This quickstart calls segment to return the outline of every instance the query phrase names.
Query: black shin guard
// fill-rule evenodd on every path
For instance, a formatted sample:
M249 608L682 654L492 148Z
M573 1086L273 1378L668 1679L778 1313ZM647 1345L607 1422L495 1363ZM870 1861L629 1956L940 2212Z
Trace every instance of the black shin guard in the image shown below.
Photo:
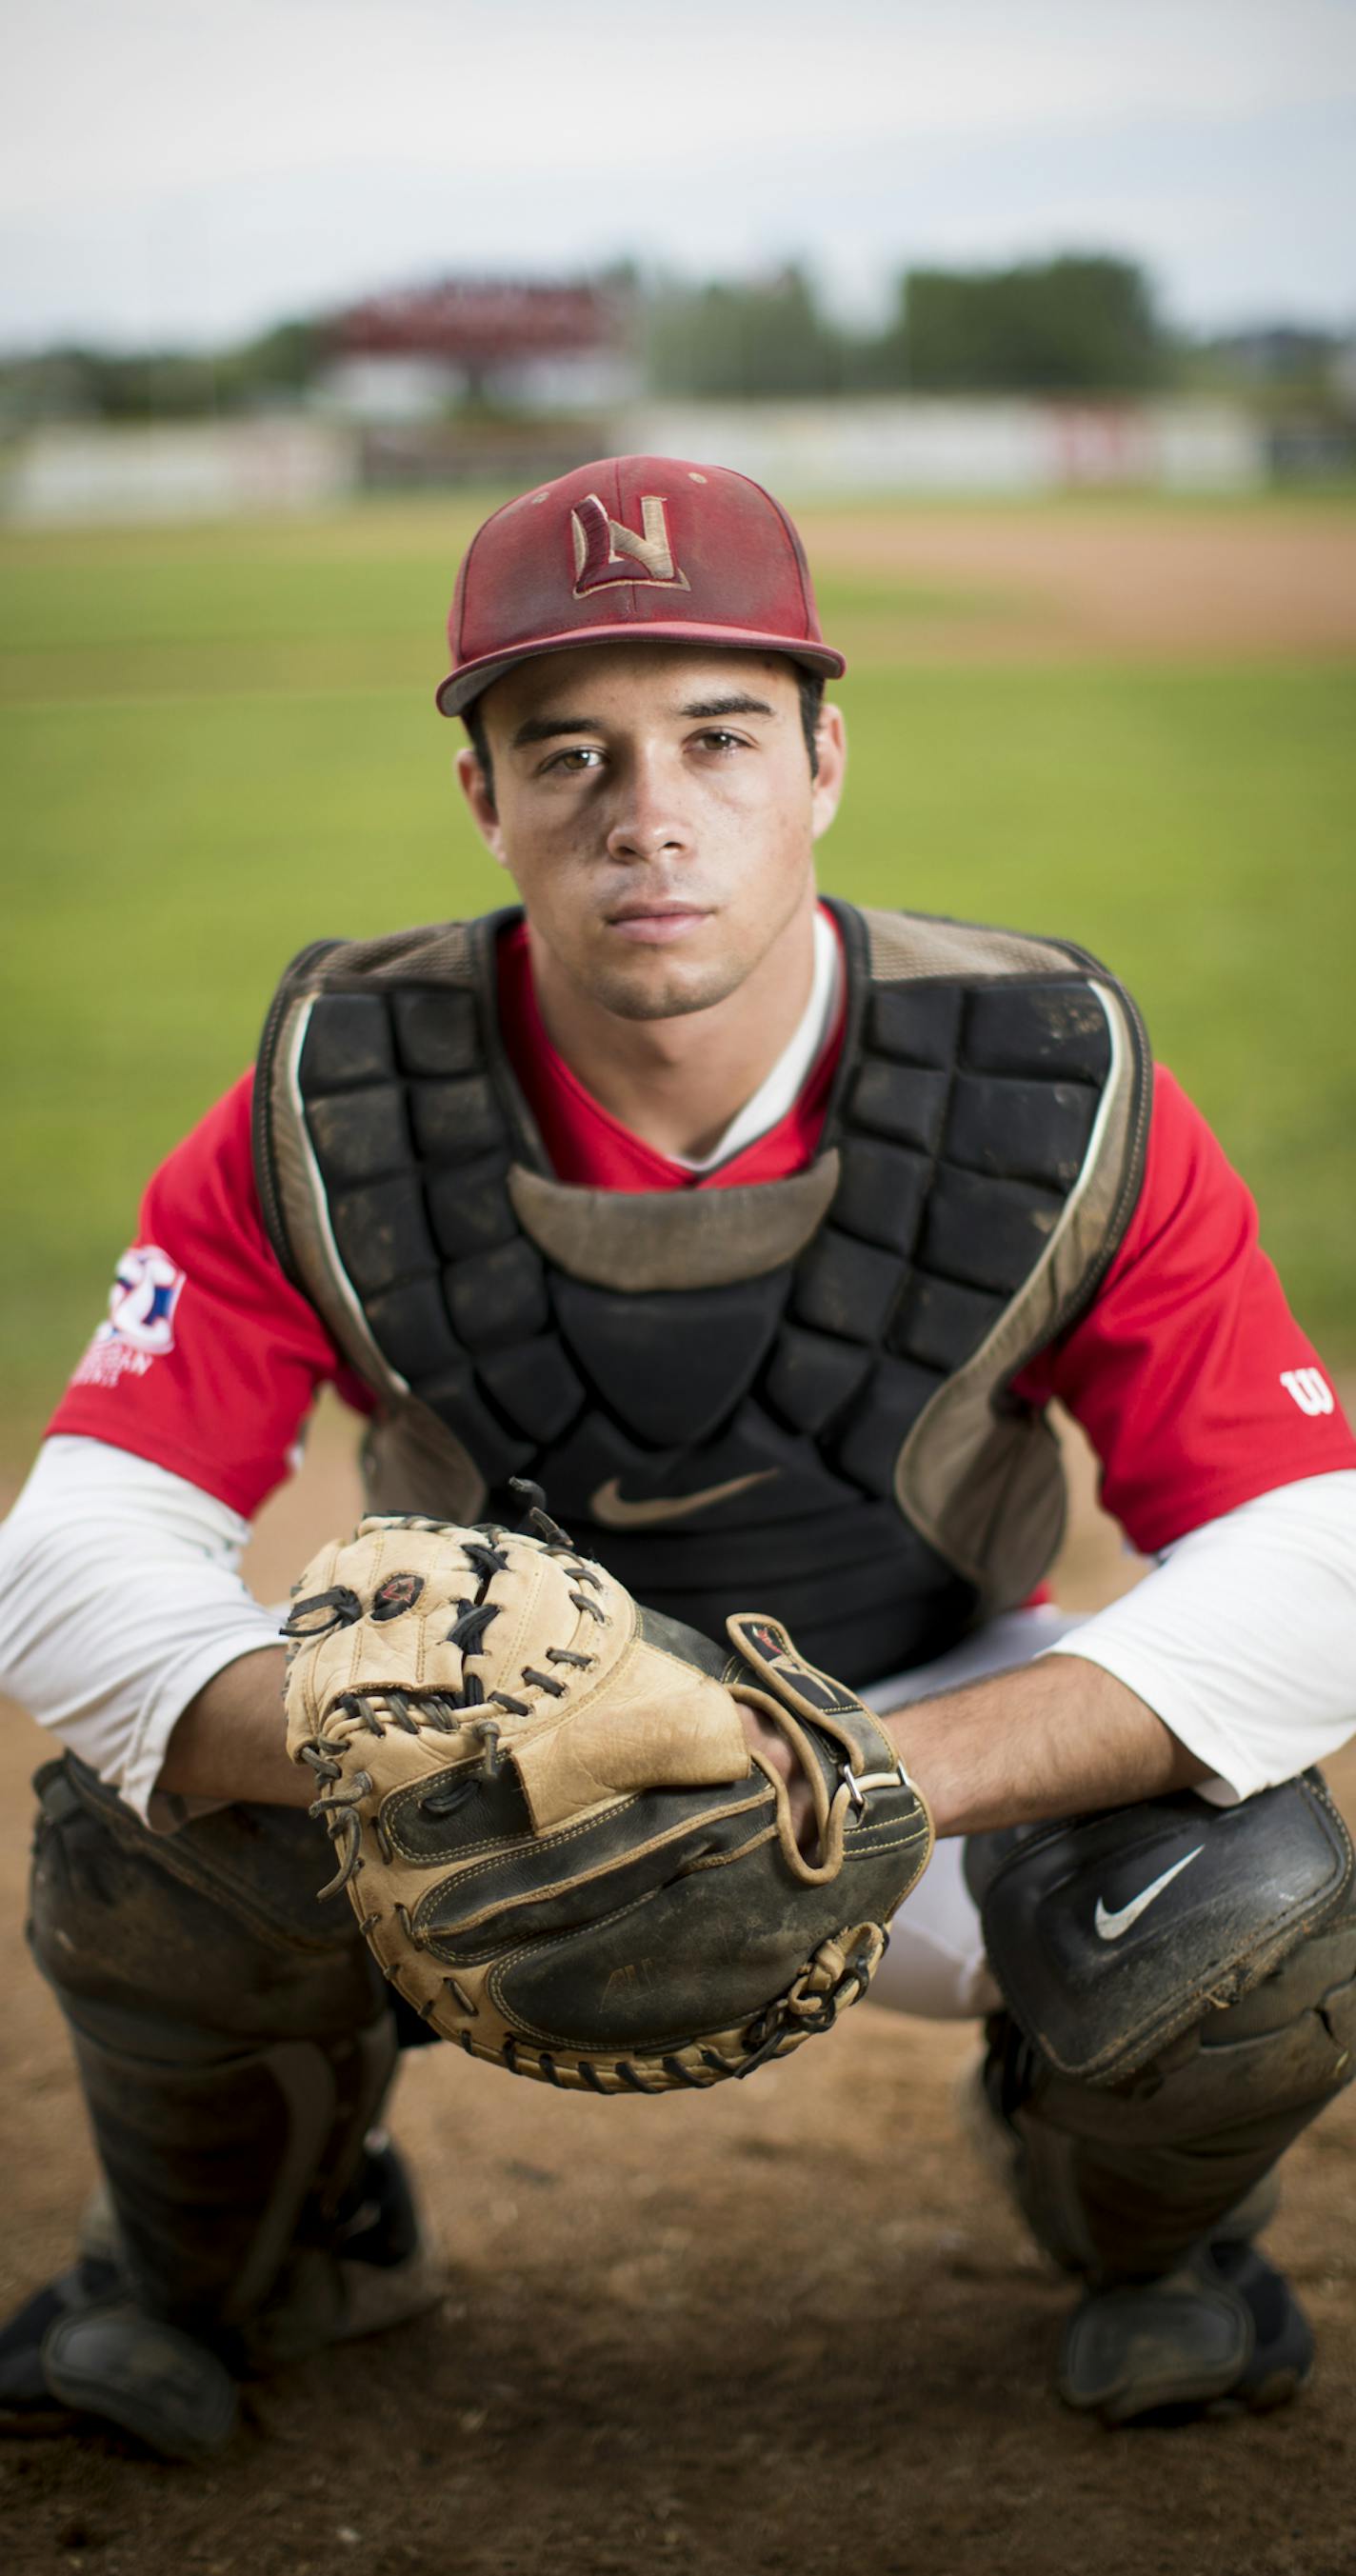
M236 2344L277 2287L297 2248L324 2246L362 2156L365 2134L379 2112L397 2058L392 2024L386 2015L349 2038L276 2040L250 2049L209 2034L95 2005L66 2004L97 2153L104 2171L115 2224L118 2259L130 2294L147 2310L217 2345Z
M984 1838L971 1860L991 1960L1012 2009L992 2022L985 2092L1016 2142L1014 2189L1035 2234L1064 2265L1096 2279L1149 2279L1170 2272L1189 2248L1227 2226L1296 2137L1356 2073L1356 1925L1350 1849L1316 1774L1230 1811L1179 1798L1018 1836Z
M142 2308L238 2357L250 2353L251 2325L278 2295L280 2276L326 2242L393 2073L398 2048L384 1985L352 1922L315 1902L329 1859L317 1827L293 1810L228 1808L166 1839L152 1835L77 1764L48 1765L38 1780L41 1799L30 1933L36 1957L66 2013L112 2209L119 2261L131 2294Z

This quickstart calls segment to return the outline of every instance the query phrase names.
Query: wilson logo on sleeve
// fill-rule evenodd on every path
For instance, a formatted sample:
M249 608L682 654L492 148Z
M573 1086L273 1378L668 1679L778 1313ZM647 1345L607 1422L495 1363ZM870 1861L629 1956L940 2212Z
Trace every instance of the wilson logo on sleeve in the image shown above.
M1334 1411L1334 1396L1321 1371L1315 1366L1281 1372L1280 1382L1302 1413L1310 1417L1329 1415Z

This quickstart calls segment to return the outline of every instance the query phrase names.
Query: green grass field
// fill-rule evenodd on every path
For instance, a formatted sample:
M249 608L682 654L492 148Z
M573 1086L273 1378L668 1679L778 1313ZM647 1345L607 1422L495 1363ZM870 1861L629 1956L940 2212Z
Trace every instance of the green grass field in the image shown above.
M0 726L10 832L3 975L9 1201L0 1258L3 1316L0 1465L17 1466L102 1306L112 1259L132 1234L144 1173L249 1057L277 970L303 941L494 905L508 891L459 814L448 766L459 733L433 714L445 603L477 502L386 506L295 526L8 537L1 543ZM1158 1051L1190 1085L1258 1193L1267 1241L1305 1321L1336 1360L1356 1357L1352 1136L1356 1131L1356 872L1349 844L1356 756L1351 669L1340 663L1033 666L880 659L872 640L928 616L938 592L834 580L831 555L819 585L825 630L855 654L842 694L854 745L848 804L823 852L823 882L850 897L959 913L1072 936L1106 957L1140 996Z

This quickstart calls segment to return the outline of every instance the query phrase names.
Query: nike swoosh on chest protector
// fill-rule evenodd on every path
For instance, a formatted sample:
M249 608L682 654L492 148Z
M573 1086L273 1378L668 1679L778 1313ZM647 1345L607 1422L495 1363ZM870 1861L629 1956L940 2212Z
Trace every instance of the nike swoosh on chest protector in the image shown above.
M605 1526L617 1528L638 1527L672 1521L698 1513L772 1478L779 1472L775 1468L745 1474L690 1495L632 1501L621 1497L619 1477L610 1478L590 1497L589 1512L593 1519Z
M1138 1920L1161 1892L1200 1854L1204 1846L1197 1846L1143 1890L1125 1906L1115 1910L1107 1909L1099 1896L1094 1913L1094 1927L1100 1939L1109 1942L1118 1939Z

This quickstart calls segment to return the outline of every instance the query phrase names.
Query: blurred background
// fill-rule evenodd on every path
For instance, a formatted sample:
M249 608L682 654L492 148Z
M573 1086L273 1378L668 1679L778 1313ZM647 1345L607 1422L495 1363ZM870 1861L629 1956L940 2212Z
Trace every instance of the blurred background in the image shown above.
M654 34L622 2L243 0L228 14L184 0L50 0L11 22L0 200L0 726L9 832L0 1022L7 1069L0 1471L12 1485L101 1306L147 1170L248 1059L278 970L304 940L490 906L505 889L462 820L432 699L456 561L476 521L505 494L600 454L635 448L727 463L770 483L803 524L827 635L846 650L853 781L822 872L835 891L1070 935L1106 957L1142 1000L1158 1051L1190 1085L1260 1196L1264 1233L1306 1323L1335 1363L1353 1363L1356 879L1350 849L1356 589L1356 12L1347 0L1143 0L1131 14L1055 0L953 2L749 0L738 14L699 0Z

